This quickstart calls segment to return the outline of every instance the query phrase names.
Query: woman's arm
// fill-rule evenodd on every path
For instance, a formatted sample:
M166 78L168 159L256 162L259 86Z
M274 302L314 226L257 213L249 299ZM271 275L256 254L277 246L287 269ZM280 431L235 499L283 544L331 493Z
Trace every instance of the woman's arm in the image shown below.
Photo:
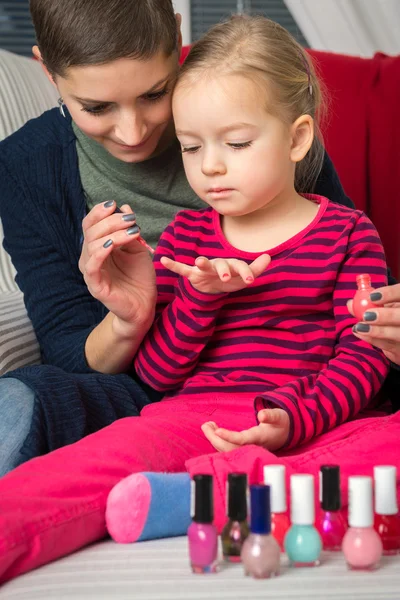
M96 298L91 294L79 269L81 228L77 215L73 214L67 195L61 211L49 190L31 182L22 170L18 177L0 159L0 180L1 184L0 211L5 236L4 247L10 254L17 272L16 280L23 293L26 306L40 345L43 361L60 367L67 371L85 373L93 370L110 373L124 371L130 364L137 347L150 325L154 314L155 295L154 272L149 256L139 255L142 265L138 272L145 271L139 289L134 292L134 300L130 301L130 292L126 293L121 300L121 294L113 288L114 304L126 304L129 308L123 311L119 318L109 313L101 295ZM138 257L123 254L131 269L135 269ZM135 314L135 303L137 299L145 308ZM147 286L149 292L145 299L140 299L143 286ZM124 231L117 233L133 244L134 236L129 238ZM104 210L102 205L94 208L98 212Z

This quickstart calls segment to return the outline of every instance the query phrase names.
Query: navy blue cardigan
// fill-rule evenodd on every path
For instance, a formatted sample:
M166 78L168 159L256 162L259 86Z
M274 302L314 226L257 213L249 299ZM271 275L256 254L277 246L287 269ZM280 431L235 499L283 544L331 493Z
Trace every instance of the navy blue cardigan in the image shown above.
M147 402L158 400L160 396L136 381L129 374L109 375L97 373L88 367L85 357L85 343L89 334L102 320L107 312L104 306L90 295L78 267L82 244L82 220L86 213L86 205L79 173L77 151L70 116L63 118L57 109L52 109L27 124L0 144L0 213L5 235L4 246L11 256L17 272L17 282L24 294L26 306L40 345L44 365L19 369L6 376L18 377L36 391L35 417L27 454L47 451L75 441L123 416L136 415ZM330 159L326 154L323 168L315 192L347 206L353 206L345 194Z

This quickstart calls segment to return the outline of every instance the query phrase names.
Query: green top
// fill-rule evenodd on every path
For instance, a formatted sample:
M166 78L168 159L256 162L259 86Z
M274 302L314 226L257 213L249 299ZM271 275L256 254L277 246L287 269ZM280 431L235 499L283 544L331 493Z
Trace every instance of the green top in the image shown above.
M176 140L165 150L161 154L140 163L126 163L114 157L100 144L87 136L73 123L73 129L76 136L76 144L80 175L89 211L94 205L110 200L115 200L119 206L129 204L137 216L137 222L141 229L142 235L151 246L156 247L161 234L180 209L203 209L206 205L193 191L188 184L183 167L182 158L178 141Z

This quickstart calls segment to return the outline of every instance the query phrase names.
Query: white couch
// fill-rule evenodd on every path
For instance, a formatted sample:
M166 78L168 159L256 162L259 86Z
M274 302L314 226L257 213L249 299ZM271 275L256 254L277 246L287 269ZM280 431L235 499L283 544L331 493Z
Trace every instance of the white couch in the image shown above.
M0 141L18 129L28 120L57 105L58 94L56 88L49 82L37 61L16 55L0 49ZM9 256L2 247L3 233L0 220L0 375L23 365L40 363L40 353L38 343L24 305L23 296L15 282L15 270Z

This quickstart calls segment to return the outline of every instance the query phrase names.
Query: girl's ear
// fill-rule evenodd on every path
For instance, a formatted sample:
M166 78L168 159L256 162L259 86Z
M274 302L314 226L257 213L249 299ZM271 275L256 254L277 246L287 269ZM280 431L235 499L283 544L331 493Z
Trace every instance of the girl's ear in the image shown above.
M39 47L36 45L32 47L32 52L35 57L41 65L43 70L45 73L50 82L56 87L57 87L53 77L48 70L43 61Z
M291 139L292 141L290 153L290 159L295 163L299 162L304 158L311 147L314 137L314 120L309 114L303 114L291 125Z

